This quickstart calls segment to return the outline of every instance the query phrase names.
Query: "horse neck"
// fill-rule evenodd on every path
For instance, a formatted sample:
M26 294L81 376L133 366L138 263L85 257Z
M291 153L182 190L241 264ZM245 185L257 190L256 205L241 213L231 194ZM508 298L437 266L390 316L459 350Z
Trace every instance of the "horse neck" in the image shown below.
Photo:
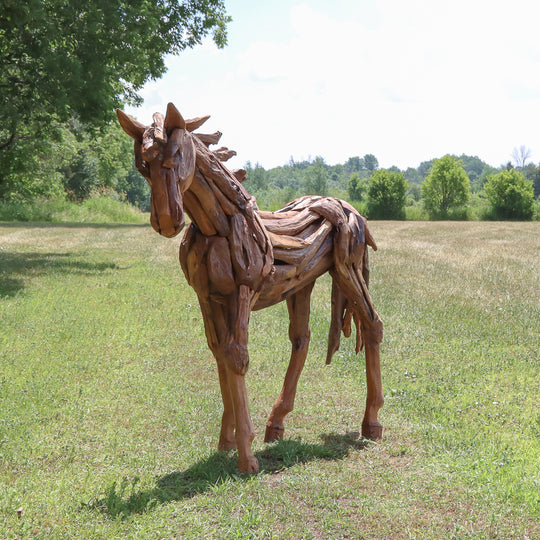
M255 199L251 196L232 172L228 170L212 151L207 148L197 137L193 136L196 154L196 162L194 178L189 188L184 194L184 208L193 222L205 235L210 236L217 234L221 236L228 236L230 229L230 218L241 213L248 222L257 227L258 222L254 215L258 210Z

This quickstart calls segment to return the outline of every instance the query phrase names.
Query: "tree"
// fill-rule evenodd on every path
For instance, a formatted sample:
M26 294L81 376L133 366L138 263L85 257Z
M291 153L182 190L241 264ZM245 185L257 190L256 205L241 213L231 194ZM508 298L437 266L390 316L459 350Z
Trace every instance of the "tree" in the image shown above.
M422 194L420 185L416 183L409 183L406 195L411 199L416 202L420 201Z
M521 172L513 170L504 170L497 174L489 177L484 187L485 193L491 205L493 211L494 217L504 219L531 219L533 212L534 198L533 185L531 181L527 180Z
M401 172L390 171L382 169L373 173L368 185L367 205L369 217L377 219L403 219L408 183Z
M467 203L470 197L470 182L463 168L461 160L453 156L447 155L441 158L433 160L433 165L428 175L421 186L424 199L424 204L432 218L448 217L452 211L456 211L464 207Z
M535 171L534 176L532 179L534 191L534 196L539 198L540 194L540 165Z
M489 177L490 176L497 173L499 170L487 164L483 168L481 175L474 180L475 181L471 180L471 191L476 193L480 191Z
M133 163L133 167L129 171L127 175L123 178L119 179L116 189L124 195L129 203L139 208L144 212L150 212L151 208L150 201L150 188L145 178L138 172Z
M374 174L373 173L378 167L379 166L377 158L372 154L366 154L363 158L365 168L369 171L370 174Z
M463 154L458 158L461 160L464 169L471 183L471 187L477 185L480 178L485 167L488 166L483 160L476 156L471 156Z
M423 182L429 173L433 165L434 159L422 162L421 162L417 170L421 178L421 182Z
M247 175L246 186L248 190L256 192L265 189L267 186L267 173L265 169L257 162L253 168L252 163L248 161L245 167Z
M349 157L347 161L344 166L347 173L352 174L350 173L358 172L365 169L365 164L364 159L357 156L353 157Z
M417 169L410 167L408 167L403 173L408 182L411 183L420 185L424 178Z
M522 172L527 180L529 180L533 183L534 195L535 198L540 195L540 165L536 167L533 163L528 163Z
M6 180L6 174L21 173L24 167L9 167L7 152L16 152L31 139L45 141L54 136L54 128L75 115L84 123L101 126L112 120L114 109L126 103L137 103L141 100L137 94L147 80L159 78L165 71L165 54L176 54L198 43L212 31L215 43L220 47L226 44L226 24L231 19L226 15L223 0L203 0L184 2L177 0L137 0L94 0L91 4L77 0L3 0L0 12L0 87L3 93L0 109L0 184ZM38 143L31 143L32 151Z
M312 195L326 195L328 190L326 166L323 157L317 156L312 164L306 169L305 176L305 193Z
M525 167L527 160L529 160L531 156L531 150L524 145L522 145L518 148L514 148L511 155L513 163L514 163L515 167L523 169Z
M358 172L354 172L351 176L348 183L348 194L350 199L354 201L362 201L367 190L367 180L364 178L360 178Z
M118 123L113 123L90 131L87 126L73 118L60 132L61 138L58 142L54 144L54 149L50 158L56 165L57 170L62 174L62 182L68 197L75 201L82 200L88 197L94 192L105 188L120 191L124 191L125 186L119 188L118 183L126 178L133 167L132 146L129 140L122 136L123 132Z

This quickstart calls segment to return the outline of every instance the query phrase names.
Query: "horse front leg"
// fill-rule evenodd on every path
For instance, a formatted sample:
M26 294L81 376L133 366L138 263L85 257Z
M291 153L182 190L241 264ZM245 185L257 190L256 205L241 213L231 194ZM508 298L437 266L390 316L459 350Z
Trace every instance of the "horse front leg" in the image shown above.
M238 469L242 472L249 473L258 472L259 466L251 448L255 433L249 410L245 377L249 365L248 344L248 327L253 293L249 287L241 285L238 291L227 296L224 303L215 302L207 298L199 298L208 342L217 362L220 385L224 409L218 448L222 450L234 448L238 448Z
M259 471L259 464L252 452L252 442L255 436L255 432L249 409L245 377L249 365L248 342L248 326L254 292L246 285L240 285L236 294L232 294L226 307L228 314L228 333L223 349L224 361L229 389L233 405L235 424L235 436L238 452L238 469L245 473L255 473Z
M234 408L230 388L228 381L226 361L221 343L227 342L229 333L226 329L226 315L221 304L212 301L208 298L203 298L199 297L199 301L203 318L208 344L216 360L223 406L223 410L220 435L218 445L218 450L227 450L236 448L235 430L235 421Z
M314 282L308 285L287 299L287 304L290 318L289 335L292 346L291 356L282 391L273 406L272 411L266 424L265 442L281 439L284 434L284 417L293 410L298 381L306 360L310 338L309 318L310 314L310 298Z
M238 451L238 461L237 465L239 470L244 473L256 473L260 470L257 458L253 455L252 448L252 443L255 436L254 427L250 415L244 374L239 373L227 366L227 376L234 409L235 425L235 438Z
M223 410L220 434L218 445L218 450L227 450L236 449L237 445L235 435L235 421L234 408L230 388L228 381L227 368L222 358L218 356L217 360L218 372L223 405Z

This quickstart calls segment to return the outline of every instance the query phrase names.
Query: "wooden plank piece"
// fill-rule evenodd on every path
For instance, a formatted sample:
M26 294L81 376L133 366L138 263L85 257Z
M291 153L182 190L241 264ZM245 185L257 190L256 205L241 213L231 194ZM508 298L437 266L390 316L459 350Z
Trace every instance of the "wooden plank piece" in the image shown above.
M186 120L185 125L186 123L186 129L191 132L197 129L205 123L210 117L210 115L205 115L205 116L193 118L193 119Z
M196 196L189 190L184 195L184 208L192 220L204 235L209 236L217 235L217 231L201 206L201 205Z
M197 169L195 175L195 179L191 186L190 191L195 195L199 202L201 207L220 236L228 236L230 231L229 221L225 213L221 207L211 188Z
M181 158L176 169L178 174L180 190L183 192L187 190L191 184L194 176L196 159L195 148L191 134L186 129L180 129L180 135L179 146L181 153Z
M263 278L262 273L264 262L260 248L254 238L249 233L248 225L245 218L242 214L237 214L231 218L231 233L229 237L230 252L237 283L240 285L249 285L253 290L257 290Z
M298 234L314 221L320 218L319 214L313 212L309 209L305 209L299 212L295 212L293 216L289 217L267 219L263 218L263 222L268 231L277 234L284 234L293 236Z
M236 155L237 155L237 151L231 150L225 147L222 147L218 149L213 151L214 155L222 162L228 161L228 160Z
M159 142L165 144L167 141L167 135L164 126L164 118L163 114L157 112L153 114L153 122L155 139Z
M207 147L212 144L217 144L219 141L222 135L222 133L218 131L214 132L216 133L210 134L194 134L198 139L200 141Z
M214 289L224 295L228 295L232 293L236 290L236 285L232 265L229 244L226 238L216 236L209 241L208 258L208 275Z
M197 159L197 166L205 178L214 182L219 190L232 202L241 210L246 210L246 203L251 197L234 177L211 153L196 137L193 138L196 149Z
M164 153L163 160L163 166L169 168L174 168L178 165L181 158L179 151L182 138L182 130L178 129L174 129L169 137Z

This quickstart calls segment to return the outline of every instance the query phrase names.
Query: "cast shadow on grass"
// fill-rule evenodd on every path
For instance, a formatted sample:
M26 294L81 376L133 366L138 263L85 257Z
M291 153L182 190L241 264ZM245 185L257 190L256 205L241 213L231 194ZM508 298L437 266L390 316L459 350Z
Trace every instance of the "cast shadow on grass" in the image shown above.
M198 494L213 490L225 481L244 482L251 476L237 472L236 466L237 458L236 453L217 452L208 458L195 464L185 471L176 471L158 478L154 488L136 491L136 486L139 481L138 477L131 481L125 477L119 485L116 481L105 490L105 496L88 504L83 504L83 508L99 511L113 519L125 519L132 515L150 511L159 505L190 498ZM321 434L322 444L314 444L304 443L298 440L281 440L256 453L260 466L260 474L276 474L295 465L316 460L327 461L337 461L345 458L351 450L360 450L366 447L367 441L359 436L358 432L349 432L345 434Z
M7 252L3 250L0 253L0 298L12 297L25 287L25 275L38 276L48 272L79 274L92 274L118 268L117 264L105 262L90 262L74 259L73 253L35 253ZM82 256L78 253L77 258Z

